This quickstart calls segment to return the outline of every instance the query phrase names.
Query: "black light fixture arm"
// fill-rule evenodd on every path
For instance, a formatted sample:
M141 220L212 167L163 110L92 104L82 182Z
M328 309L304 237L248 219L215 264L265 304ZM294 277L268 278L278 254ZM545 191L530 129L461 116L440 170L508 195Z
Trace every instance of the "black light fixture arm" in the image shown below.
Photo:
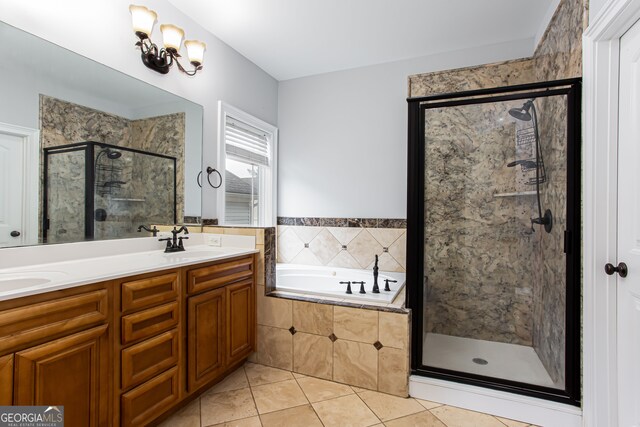
M159 48L147 35L140 33L136 33L140 40L134 45L140 48L142 61L147 67L161 74L167 74L174 63L176 64L179 70L190 76L194 76L198 71L202 69L202 65L196 62L191 62L195 69L191 70L186 70L178 60L182 56L174 49Z

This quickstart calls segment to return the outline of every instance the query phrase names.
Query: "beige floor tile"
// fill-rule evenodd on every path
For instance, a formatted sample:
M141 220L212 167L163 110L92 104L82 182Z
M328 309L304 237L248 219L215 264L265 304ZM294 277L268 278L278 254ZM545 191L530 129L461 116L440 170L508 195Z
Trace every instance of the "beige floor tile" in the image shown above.
M504 424L509 427L526 427L530 425L530 424L514 420L499 417L495 417Z
M424 407L412 398L404 398L393 396L387 394L371 391L360 393L359 396L376 415L383 422L416 413L424 411Z
M227 391L236 390L244 388L249 387L249 385L245 371L243 367L241 367L226 377L224 380L212 387L209 391L213 393L217 393Z
M258 415L249 387L244 389L236 390L219 393L206 392L201 398L201 414L203 426L209 426Z
M435 402L424 400L418 399L414 399L418 402L424 407L429 410L443 405L443 404Z
M245 366L245 370L248 381L252 387L271 383L289 380L294 378L291 372L284 370L262 365L261 364L247 363Z
M362 393L370 390L367 389L354 386L351 386L351 387L354 391L354 392L358 393Z
M350 386L320 379L311 377L297 378L298 383L310 402L316 402L330 399L346 395L353 394L354 392Z
M380 421L375 415L357 395L350 395L311 404L325 426L346 427L360 427L371 426L380 422Z
M214 427L260 427L262 425L258 416L237 420L227 422L213 426Z
M300 332L304 332L328 337L333 331L333 305L304 302L298 301L293 301L293 326Z
M293 367L292 363L293 359L292 334L286 329L275 328L267 326L258 325L257 334L258 362L265 365L285 369L290 371Z
M305 405L266 414L260 416L262 422L262 426L267 427L321 427L323 426L312 407L309 405Z
M292 380L252 387L252 390L258 412L261 414L277 411L307 404L309 403L295 379Z
M308 376L300 373L294 372L293 371L293 375L296 379L299 378L305 378Z
M326 379L332 379L333 367L333 342L326 336L322 336L298 332L293 337L293 369L298 372Z
M192 402L160 424L160 427L200 427L200 399L197 399Z
M424 411L415 414L385 422L386 427L448 427L444 424L436 417L428 411ZM472 427L474 425L469 423L468 427Z
M334 368L333 377L335 381L370 389L375 390L377 389L378 352L372 344L368 344L338 339L334 344L334 353L333 364Z
M355 341L372 344L378 340L378 311L345 307L334 306L334 333L339 339Z
M490 415L449 406L440 406L430 411L448 427L466 427L470 426L479 427L504 427L504 425L494 417Z

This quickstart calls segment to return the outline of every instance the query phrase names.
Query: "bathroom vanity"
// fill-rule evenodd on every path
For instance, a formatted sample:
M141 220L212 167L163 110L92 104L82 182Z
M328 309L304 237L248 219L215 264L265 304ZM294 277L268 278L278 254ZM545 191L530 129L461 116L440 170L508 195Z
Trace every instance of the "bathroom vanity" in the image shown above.
M251 249L187 251L171 258L159 251L74 261L88 269L99 262L110 264L113 272L120 258L153 259L154 271L116 277L90 284L56 285L54 290L32 292L32 295L6 298L0 302L0 405L64 405L66 425L74 426L146 425L177 409L242 364L255 348L256 322L255 290L257 265L256 251ZM48 264L49 269L70 268L61 264ZM157 263L165 264L166 268L157 268ZM66 283L74 283L70 277Z

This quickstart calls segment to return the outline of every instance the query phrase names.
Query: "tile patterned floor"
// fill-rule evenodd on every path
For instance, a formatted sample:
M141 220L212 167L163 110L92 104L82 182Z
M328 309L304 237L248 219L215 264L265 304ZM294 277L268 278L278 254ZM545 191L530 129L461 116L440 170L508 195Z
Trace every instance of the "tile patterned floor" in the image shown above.
M228 427L316 427L329 426L360 427L371 426L404 427L408 426L439 427L524 427L528 424L496 417L490 415L412 398L405 399L385 394L294 373L257 364L247 363L162 424L161 427L207 427L211 426Z

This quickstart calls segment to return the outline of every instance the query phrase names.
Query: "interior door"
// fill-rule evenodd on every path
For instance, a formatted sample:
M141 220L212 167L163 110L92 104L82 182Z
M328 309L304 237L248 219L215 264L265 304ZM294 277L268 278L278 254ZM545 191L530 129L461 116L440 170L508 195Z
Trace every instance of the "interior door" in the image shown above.
M610 266L608 273L617 273L617 321L618 401L619 425L624 427L640 426L640 397L638 393L638 384L640 384L640 192L639 187L640 177L640 23L636 23L621 39L620 52L619 158L618 183L618 255L617 264ZM627 275L623 270L625 266L618 263L625 263L628 269ZM619 271L611 271L611 267L615 268Z
M22 137L0 132L0 247L11 246L15 246L23 244L23 225L22 223L23 215L22 211L24 186L23 178L24 156L23 152L24 138Z

